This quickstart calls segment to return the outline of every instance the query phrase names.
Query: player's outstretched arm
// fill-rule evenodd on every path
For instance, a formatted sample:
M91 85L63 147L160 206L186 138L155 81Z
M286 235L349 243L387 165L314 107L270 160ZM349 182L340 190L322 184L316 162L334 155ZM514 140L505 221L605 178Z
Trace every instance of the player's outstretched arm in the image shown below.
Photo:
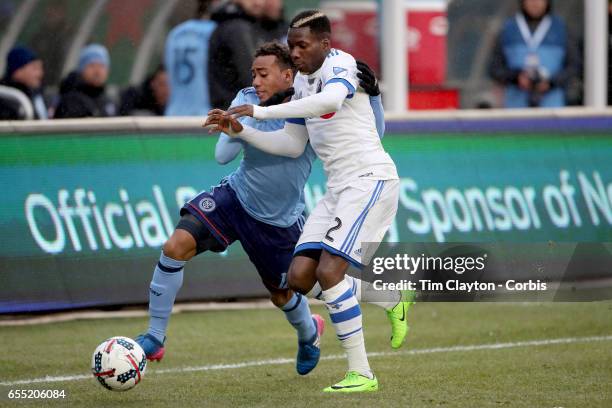
M243 116L251 116L259 120L272 119L297 118L311 118L338 111L349 92L346 86L338 82L334 82L326 85L320 93L300 99L277 105L265 107L252 105L246 105L238 106L227 111L236 118Z
M242 141L231 137L225 133L221 133L215 148L215 158L218 163L223 165L228 163L235 159L239 154L243 146ZM242 105L247 101L248 87L239 91L231 103L230 107Z
M304 152L308 139L308 134L304 125L300 125L286 122L284 128L280 130L269 132L264 132L247 126L236 136L257 148L268 153L283 156L294 158L298 157Z
M248 126L244 126L229 114L221 110L215 109L210 112L203 126L212 131L220 131L225 133L232 137L237 137L247 142L251 145L267 153L283 156L295 158L299 157L303 152L308 141L308 134L304 125L286 122L284 128L280 130L268 132L263 132Z
M219 164L224 165L230 162L236 158L242 149L242 145L240 141L236 139L231 137L224 133L221 133L217 142L215 149L215 159Z

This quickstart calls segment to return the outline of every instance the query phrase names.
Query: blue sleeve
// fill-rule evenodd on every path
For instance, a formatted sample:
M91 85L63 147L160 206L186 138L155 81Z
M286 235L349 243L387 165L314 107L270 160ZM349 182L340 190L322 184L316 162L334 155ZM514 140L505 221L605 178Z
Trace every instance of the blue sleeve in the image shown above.
M380 140L384 137L385 130L384 109L383 110L381 95L370 97L370 104L373 110L377 130Z
M218 141L215 148L215 158L218 163L224 165L230 162L236 158L242 149L242 143L239 139L233 138L224 133L220 133ZM241 105L245 103L244 93L240 90L230 105L230 107Z
M242 144L239 139L232 138L225 134L226 133L221 133L215 148L215 159L219 164L224 165L230 162L236 158L240 152L242 148Z

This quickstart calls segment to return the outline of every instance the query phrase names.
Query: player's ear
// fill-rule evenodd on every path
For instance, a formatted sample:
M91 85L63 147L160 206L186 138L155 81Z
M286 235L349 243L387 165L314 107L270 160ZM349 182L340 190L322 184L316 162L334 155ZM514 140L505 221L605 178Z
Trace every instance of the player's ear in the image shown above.
M282 71L282 77L285 82L290 85L293 83L293 79L294 75L293 74L293 70L289 68Z
M320 40L323 50L327 52L328 51L331 49L331 42L329 36L325 36L322 36Z

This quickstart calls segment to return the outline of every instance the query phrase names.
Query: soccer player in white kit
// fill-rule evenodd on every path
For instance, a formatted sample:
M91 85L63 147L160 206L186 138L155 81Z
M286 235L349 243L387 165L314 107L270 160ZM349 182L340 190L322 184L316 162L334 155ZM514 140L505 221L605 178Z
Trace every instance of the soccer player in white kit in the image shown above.
M241 138L259 149L271 153L293 157L300 156L309 141L323 163L327 178L327 191L309 216L295 250L288 276L289 286L296 291L315 295L325 302L338 338L347 354L348 372L342 381L323 390L327 392L346 392L377 391L378 382L369 365L365 348L360 307L351 287L344 277L350 263L359 268L367 264L395 217L398 204L399 182L395 164L384 150L377 134L374 117L367 94L357 91L358 83L356 61L351 55L330 47L331 29L329 19L317 9L299 13L291 22L288 38L292 59L299 71L294 82L295 94L292 101L271 107L244 105L231 109L227 112L212 110L206 124L217 124L229 134ZM287 117L284 129L271 132L262 132L239 124L235 119L247 115L260 120ZM370 243L366 253L361 249L364 242Z

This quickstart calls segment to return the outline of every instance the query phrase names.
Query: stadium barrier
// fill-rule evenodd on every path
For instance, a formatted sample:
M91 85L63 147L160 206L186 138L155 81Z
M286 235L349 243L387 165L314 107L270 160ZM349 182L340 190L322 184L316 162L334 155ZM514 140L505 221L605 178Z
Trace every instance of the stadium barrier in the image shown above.
M0 123L0 181L3 192L0 216L0 313L9 313L145 303L148 298L148 284L161 247L176 225L180 205L199 191L215 185L237 165L219 166L214 160L215 137L202 130L200 118L117 118ZM398 215L386 239L405 242L612 242L612 110L565 109L550 111L484 111L417 113L401 118L389 118L384 145L396 162L402 180ZM236 244L223 254L203 254L188 264L179 300L227 299L262 296L266 292L240 246ZM325 176L318 160L304 193L309 210L325 192Z

